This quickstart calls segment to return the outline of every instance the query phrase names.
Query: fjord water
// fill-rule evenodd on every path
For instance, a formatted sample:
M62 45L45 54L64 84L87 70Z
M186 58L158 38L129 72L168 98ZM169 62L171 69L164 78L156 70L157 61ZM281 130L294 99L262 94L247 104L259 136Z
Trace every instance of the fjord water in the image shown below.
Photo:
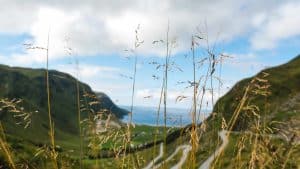
M150 125L155 126L157 123L157 108L153 107L149 107L135 106L133 109L133 116L132 120L134 124L139 124ZM190 109L176 108L167 108L167 126L184 126L191 123L191 111ZM159 114L159 121L158 123L161 127L164 123L164 114L162 109ZM211 111L209 110L203 110L200 117L201 121L202 119L208 116ZM128 122L129 118L128 114L121 120L124 122ZM122 106L122 108L127 109L125 110L130 110L130 106Z

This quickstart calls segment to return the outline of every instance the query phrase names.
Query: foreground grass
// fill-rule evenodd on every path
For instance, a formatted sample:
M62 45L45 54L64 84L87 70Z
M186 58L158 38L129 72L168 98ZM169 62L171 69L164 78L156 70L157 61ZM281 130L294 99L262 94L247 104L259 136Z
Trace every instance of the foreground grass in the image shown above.
M261 149L265 148L272 152L263 151L259 154L257 154L257 167L259 166L265 168L299 168L300 162L300 145L298 144L292 145L286 141L281 138L276 137L272 136L273 137L267 136L260 136L261 143L258 144L257 153L258 153L260 148ZM214 168L217 169L245 168L249 167L249 163L251 163L251 155L253 155L253 143L249 138L251 137L249 133L232 133L229 138L229 143L221 154L218 161L214 161ZM287 156L290 149L291 151L290 157ZM283 165L286 161L286 165L284 167ZM259 145L263 143L265 145ZM259 147L261 146L267 146L265 147Z
M14 155L14 162L19 163L22 161L26 161L33 166L41 161L40 157L41 158L46 155L46 152L40 154L36 157L37 150L50 143L42 143L38 141L23 139L14 135L7 134L7 139L10 146ZM78 144L80 138L75 135L64 133L58 133L59 137L57 137L56 142L57 146L56 150L60 153L61 161L63 158L65 162L70 161L67 163L77 163L79 159L80 155L80 150ZM139 146L148 143L153 142L154 135L158 130L157 139L160 142L163 138L163 127L159 127L143 125L136 125L132 130L133 133L132 144L133 147ZM84 146L84 162L85 168L89 168L97 166L97 165L106 168L113 167L121 165L121 158L114 158L90 159L87 153L89 150L87 146ZM126 161L129 160L136 159L139 165L143 165L151 159L152 159L154 155L153 151L153 147L140 151L134 154L130 154L126 156ZM102 145L102 149L107 150L113 150L115 145L113 140L109 140L104 144ZM169 132L176 130L176 128L168 128ZM43 166L47 168L47 163ZM87 145L87 139L84 144ZM159 149L158 145L155 149ZM72 166L72 168L76 168L76 166ZM158 150L155 152L159 152Z

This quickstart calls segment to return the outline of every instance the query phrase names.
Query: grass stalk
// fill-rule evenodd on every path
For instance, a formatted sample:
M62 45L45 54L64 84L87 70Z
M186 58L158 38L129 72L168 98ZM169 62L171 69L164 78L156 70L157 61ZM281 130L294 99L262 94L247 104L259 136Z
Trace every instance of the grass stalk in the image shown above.
M167 158L166 157L167 147L167 99L168 81L168 69L170 53L169 48L169 21L168 23L166 35L166 53L165 62L164 79L164 85L163 96L164 114L164 146L163 153L164 151L163 159ZM163 162L163 166L165 169L165 165Z
M50 34L50 29L48 32L47 42L46 55L46 82L47 100L48 115L49 125L49 137L51 144L51 156L53 164L53 167L56 169L58 169L57 160L57 154L55 148L55 142L54 127L54 123L52 119L51 108L50 92L49 75L49 52Z
M16 169L16 166L13 159L13 155L7 143L3 127L1 121L0 124L0 147L3 152L4 152L4 156L6 159L9 165L12 169Z
M79 144L80 148L80 155L79 159L80 169L82 169L82 165L83 151L83 138L81 124L81 117L80 100L80 93L79 82L78 78L79 78L78 70L79 72L78 61L76 61L77 76L76 81L76 90L77 96L76 98L77 106L78 122L80 142Z
M192 38L192 45L191 47L192 51L192 55L193 73L193 101L192 116L192 120L191 137L191 142L192 146L191 155L191 164L192 168L195 168L196 162L196 154L198 141L196 127L196 121L197 103L197 92L198 84L196 84L196 69L195 52L195 40L193 35Z
M137 48L144 42L142 41L140 41L139 38L138 33L140 25L138 25L135 31L135 41L134 48L132 51L134 55L134 62L133 75L132 88L131 99L131 103L130 110L129 119L127 123L127 135L125 139L126 139L124 146L123 160L122 167L122 168L124 167L124 163L127 147L127 145L130 152L131 146L131 130L133 118L134 99L135 94L136 80L137 68L137 64L138 60L136 52ZM136 158L135 153L133 153L134 163L134 164L138 166L138 161ZM130 156L128 159L128 166L130 163Z

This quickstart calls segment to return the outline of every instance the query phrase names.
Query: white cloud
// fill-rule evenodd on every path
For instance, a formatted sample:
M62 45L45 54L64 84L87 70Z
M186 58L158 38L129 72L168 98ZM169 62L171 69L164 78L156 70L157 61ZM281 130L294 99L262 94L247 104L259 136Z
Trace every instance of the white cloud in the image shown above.
M4 64L12 66L29 66L33 64L34 63L45 63L46 66L46 54L40 51L34 50L36 51L32 51L25 53L17 53L13 54L10 56L2 56L0 57L0 61L3 65Z
M101 66L89 64L80 64L78 70L75 65L59 65L52 67L57 70L68 73L75 77L77 77L77 73L79 76L79 80L83 82L88 84L94 91L99 91L104 92L110 96L113 100L121 100L122 103L128 103L128 96L130 92L127 88L132 85L128 84L124 81L121 84L119 80L121 71L118 67Z
M253 53L236 54L234 53L227 53L225 54L229 56L232 57L224 60L224 64L229 66L232 67L236 68L240 70L248 71L254 67L258 68L262 68L262 62L260 62L256 59L259 58ZM252 72L255 71L254 72L258 71L257 69L255 70L252 70Z
M167 104L171 107L183 107L188 108L186 107L192 106L193 92L193 88L189 88L184 90L176 89L169 89L167 92ZM146 88L142 89L138 89L136 93L135 99L139 105L148 105L148 106L155 101L154 103L159 103L159 101L161 93L161 89L155 88L152 89ZM206 108L211 109L212 109L212 93L208 90L204 93L202 105ZM219 94L217 90L215 90L213 95L214 99L214 103L220 97L224 95L228 90L228 88L222 88L222 86ZM202 95L202 93L200 93L197 103L198 105L199 106ZM183 96L187 98L185 98L176 102L176 100L179 96ZM206 105L207 103L207 107L205 107Z
M96 79L117 79L120 77L119 75L121 71L120 69L115 67L101 66L91 65L85 64L81 64L78 66L78 70L77 67L74 65L60 65L56 66L56 69L70 74L76 77L77 75L78 74L79 74L79 78L95 80Z
M166 38L167 23L170 22L170 32L171 38L177 38L178 46L175 52L189 49L191 34L196 32L198 26L202 32L208 32L210 41L213 42L220 33L219 41L229 41L241 35L255 31L254 35L251 39L252 48L258 49L275 47L278 41L299 35L300 25L298 11L300 11L300 3L289 3L293 0L282 1L278 0L252 1L240 1L236 0L218 1L205 0L201 1L193 0L164 0L151 0L147 1L131 0L124 1L120 0L91 0L87 1L77 0L0 0L0 33L19 35L25 33L31 37L24 41L46 48L48 31L50 26L50 63L63 63L55 61L69 57L64 47L72 47L72 54L82 57L105 54L123 54L124 50L133 46L135 37L134 30L140 23L140 38L146 42L138 49L139 53L145 55L165 55L164 46L152 46L152 41ZM131 84L127 81L120 82L119 73L119 68L90 65L80 65L81 80L91 85L94 90L105 91L114 99L119 99L123 103L129 103L131 90ZM17 51L9 56L0 53L0 62L5 64L23 66L41 65L45 64L45 51L29 50ZM147 89L147 86L138 86L136 94L136 101L140 104L152 104L157 102L160 95L160 89ZM231 62L234 66L244 70L249 69L253 65L255 70L260 68L261 64L256 60L256 56L252 54L236 56L243 59L238 59ZM168 92L169 104L174 105L176 97L180 95L186 95L190 97L181 103L183 107L191 103L191 90L183 91L172 89ZM76 75L75 66L65 65L58 66L50 64L54 68ZM211 97L208 92L204 100L209 101ZM152 94L152 100L143 98ZM139 63L138 68L144 68Z
M45 46L47 41L47 35L50 24L51 29L50 34L50 59L58 59L66 57L65 46L65 38L69 36L68 46L72 48L75 53L80 56L86 56L107 53L123 53L123 50L133 46L134 36L134 30L138 24L141 24L141 37L145 42L139 50L143 54L164 54L164 47L153 47L151 42L154 40L165 38L168 19L170 22L170 34L177 37L178 45L177 51L188 49L191 34L195 32L198 25L204 32L208 31L210 40L214 41L220 32L221 37L218 40L229 40L250 30L253 25L251 20L256 14L265 11L266 7L271 8L275 6L279 6L281 3L270 0L257 2L248 2L232 0L226 1L198 1L194 0L186 1L174 1L170 0L164 1L157 0L149 1L139 1L135 0L125 1L119 1L93 0L89 1L71 0L58 1L56 0L46 1L30 0L26 1L16 0L0 0L1 4L0 25L1 25L0 32L15 34L26 33L32 36L32 42L36 45ZM15 60L26 60L28 62L38 63L42 61L39 56L36 56L29 52L25 52L24 56L20 55L15 56ZM204 25L205 21L207 24L207 31ZM259 18L256 24L260 24Z
M138 89L135 96L135 102L140 105L151 106L156 106L158 105L161 93L161 89L157 88L151 88L153 89L146 88L142 88L144 89ZM188 108L186 107L191 106L191 95L185 91L181 91L178 89L169 89L167 93L167 103L168 107L183 107ZM176 102L176 97L183 95L187 97L187 98L179 102ZM151 105L154 103L155 103L155 105ZM163 104L163 103L164 102L160 103Z
M266 13L260 13L255 16L254 17L252 21L253 26L255 26L257 28L261 26L265 21L267 18L267 17Z
M36 12L38 9L38 5L29 1L28 2L22 1L18 1L0 0L0 12L1 10L0 17L0 23L1 27L0 28L0 32L8 33L13 34L20 34L24 33L29 32L32 24L36 18L37 17Z
M258 50L263 49L272 49L276 47L280 41L299 36L300 34L300 17L299 13L300 9L300 2L295 2L293 3L289 3L282 6L268 13L266 18L266 14L259 14L255 17L254 24L258 29L257 31L251 39L251 44L253 48Z

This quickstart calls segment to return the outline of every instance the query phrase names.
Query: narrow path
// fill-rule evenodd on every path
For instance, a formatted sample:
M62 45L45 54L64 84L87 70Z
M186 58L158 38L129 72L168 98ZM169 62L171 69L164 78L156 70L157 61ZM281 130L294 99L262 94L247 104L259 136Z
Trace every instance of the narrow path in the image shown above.
M161 158L163 157L163 143L161 143L160 146L160 151L158 156L154 159L145 167L142 169L152 169L154 164Z
M223 130L218 133L220 137L222 140L222 145L216 150L215 151L199 168L200 169L209 169L211 164L215 158L217 156L222 152L227 145L228 143L228 137L225 135L227 135L227 131L225 130Z
M182 149L183 149L183 153L181 158L179 162L174 166L170 169L177 169L181 168L181 167L186 160L189 152L191 150L191 146L189 145L182 145L176 148L176 150L164 161L163 161L156 165L155 164L159 159L163 157L163 143L161 143L160 148L160 152L158 156L153 160L145 167L142 169L156 169L162 166L163 164L164 163L169 161Z
M156 162L163 157L163 143L161 143L160 147L160 151L159 155L148 164L144 169L156 169L162 166L163 163L166 162L170 161L181 149L183 149L183 153L181 158L177 164L171 167L171 169L180 169L186 160L191 149L191 146L189 145L184 145L178 146L174 152L164 161L159 163L160 164L155 165ZM199 168L200 169L209 169L211 164L215 158L217 156L222 152L227 145L228 144L227 131L223 130L218 133L218 134L222 140L222 144L221 145Z
M186 160L189 152L192 148L190 145L184 145L187 147L184 148L182 156L180 160L175 166L171 167L171 169L177 169L181 168L181 167Z
M182 146L178 146L176 149L165 161L161 162L153 167L153 169L156 169L162 166L164 162L165 163L169 161L177 154L178 154L178 152L182 149L183 149L183 153L182 156L180 160L176 165L171 168L174 169L180 168L185 161L187 157L188 153L191 149L191 146L189 145L180 145Z

